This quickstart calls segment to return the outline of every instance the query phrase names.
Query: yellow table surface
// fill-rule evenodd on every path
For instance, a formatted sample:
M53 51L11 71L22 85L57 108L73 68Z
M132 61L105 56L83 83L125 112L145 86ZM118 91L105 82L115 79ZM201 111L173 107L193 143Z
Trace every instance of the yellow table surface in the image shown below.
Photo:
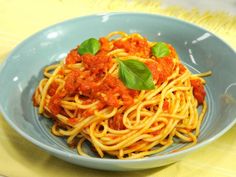
M126 172L117 172L101 171L82 167L67 163L54 157L43 151L16 133L6 122L0 114L0 175L14 177L40 177L45 176L49 177L53 176L62 177L72 176L85 177L93 176L102 177L111 176L124 177L128 176L133 177L193 177L236 177L236 125L223 136L209 145L193 153L186 157L181 161L168 166L140 171ZM179 7L175 7L161 8L159 1L113 0L96 1L90 0L85 1L79 0L42 0L38 1L22 0L0 0L0 57L1 62L13 48L24 39L37 31L50 25L71 18L89 14L117 11L125 11L144 12L162 14L172 16L186 20L204 27L218 35L231 45L236 50L236 17L219 12L209 12L201 13L196 9L183 9Z

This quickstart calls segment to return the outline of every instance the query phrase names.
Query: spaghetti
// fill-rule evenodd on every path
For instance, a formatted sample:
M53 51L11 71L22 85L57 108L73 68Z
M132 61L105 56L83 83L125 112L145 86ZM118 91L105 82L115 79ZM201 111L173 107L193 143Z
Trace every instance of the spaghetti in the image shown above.
M44 77L40 82L33 96L33 100L34 106L38 107L39 113L53 120L53 125L51 130L54 135L67 138L67 143L71 146L77 147L78 153L82 155L87 155L83 150L83 143L86 141L90 142L94 151L101 157L107 154L114 156L120 159L132 159L141 158L164 150L172 145L176 139L187 144L186 148L196 144L200 129L201 124L207 109L207 105L205 99L206 94L204 88L205 80L201 77L210 75L211 73L206 73L194 75L182 64L174 48L169 44L163 43L167 48L165 56L162 56L161 49L158 45L155 51L154 48L158 42L149 42L139 34L127 34L123 32L113 32L104 37L100 38L98 42L94 46L92 40L83 43L75 49L72 49L64 60L57 64L48 66L44 70ZM117 59L120 61L134 60L144 64L151 74L154 88L150 89L128 88L126 84L120 77L120 65ZM94 53L86 52L86 44ZM155 52L159 52L158 57ZM81 54L84 49L85 53Z

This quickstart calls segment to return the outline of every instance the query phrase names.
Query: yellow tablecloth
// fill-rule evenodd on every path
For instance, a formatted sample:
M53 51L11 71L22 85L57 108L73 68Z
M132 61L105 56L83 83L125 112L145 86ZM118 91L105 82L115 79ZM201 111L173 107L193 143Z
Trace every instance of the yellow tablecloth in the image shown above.
M92 176L103 177L107 176L132 177L141 177L145 176L152 177L156 176L161 177L232 177L236 177L236 125L223 136L213 143L186 157L181 161L165 167L158 168L141 171L127 172L112 172L100 171L69 164L50 155L40 149L17 134L5 121L0 115L0 175L15 177L36 177L49 176L66 177L81 176L85 177ZM117 11L128 11L156 13L173 16L190 21L206 28L220 36L234 48L236 49L236 18L220 12L209 12L201 13L195 9L183 9L179 7L169 7L164 9L160 7L160 2L156 0L149 1L113 0L96 1L90 0L85 1L79 0L42 0L38 1L22 0L0 0L0 57L2 61L10 51L20 42L26 37L47 26L70 18L90 14Z

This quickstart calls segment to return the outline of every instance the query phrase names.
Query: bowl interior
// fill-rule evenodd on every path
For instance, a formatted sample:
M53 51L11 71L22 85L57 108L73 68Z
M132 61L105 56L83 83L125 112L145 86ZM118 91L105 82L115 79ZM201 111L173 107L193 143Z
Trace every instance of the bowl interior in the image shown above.
M49 129L51 122L37 114L37 110L32 105L31 98L34 90L42 76L42 69L47 65L60 60L65 57L68 52L78 44L89 37L101 37L113 31L124 31L128 33L137 32L144 36L151 41L164 41L173 45L182 60L190 70L196 73L201 72L212 71L212 76L206 78L207 83L206 87L207 93L207 100L209 107L201 129L201 133L198 140L200 144L213 139L218 135L222 133L231 125L235 122L236 112L236 103L235 99L236 95L236 69L235 71L236 61L235 52L222 41L213 34L193 25L171 18L160 16L144 14L105 14L79 18L70 20L50 27L32 36L19 45L9 56L6 62L3 64L0 76L1 94L0 101L3 114L10 124L29 139L40 144L47 145L55 149L73 154L77 154L77 152L66 145L64 139L56 137L51 134ZM183 145L182 143L165 150L170 151ZM95 155L86 148L91 155Z

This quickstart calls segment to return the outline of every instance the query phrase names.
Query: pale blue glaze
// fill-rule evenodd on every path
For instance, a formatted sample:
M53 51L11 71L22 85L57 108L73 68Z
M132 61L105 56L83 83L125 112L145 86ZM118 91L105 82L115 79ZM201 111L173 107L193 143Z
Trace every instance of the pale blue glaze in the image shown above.
M52 26L35 34L21 43L15 48L1 67L0 78L0 108L2 113L9 124L19 133L28 140L50 153L60 158L73 163L88 167L109 170L133 170L151 168L169 164L179 160L185 155L211 142L222 135L234 125L236 121L236 72L235 68L236 64L236 55L234 50L230 48L227 44L213 34L203 29L191 24L172 18L156 15L132 13L113 13L111 14L95 15L73 19ZM214 73L212 76L207 78L207 100L209 104L209 109L202 126L198 144L192 148L179 152L160 156L156 155L144 159L132 160L102 159L95 157L93 153L89 151L93 158L79 156L75 150L69 149L63 139L55 137L49 132L50 121L37 115L35 108L32 106L31 97L35 88L42 76L42 68L49 64L64 58L67 52L71 49L75 47L84 40L91 37L100 37L117 30L129 33L138 32L152 41L164 41L172 44L176 49L180 57L187 66L194 72L204 72L210 70ZM179 144L172 147L165 151L165 153L184 145Z

